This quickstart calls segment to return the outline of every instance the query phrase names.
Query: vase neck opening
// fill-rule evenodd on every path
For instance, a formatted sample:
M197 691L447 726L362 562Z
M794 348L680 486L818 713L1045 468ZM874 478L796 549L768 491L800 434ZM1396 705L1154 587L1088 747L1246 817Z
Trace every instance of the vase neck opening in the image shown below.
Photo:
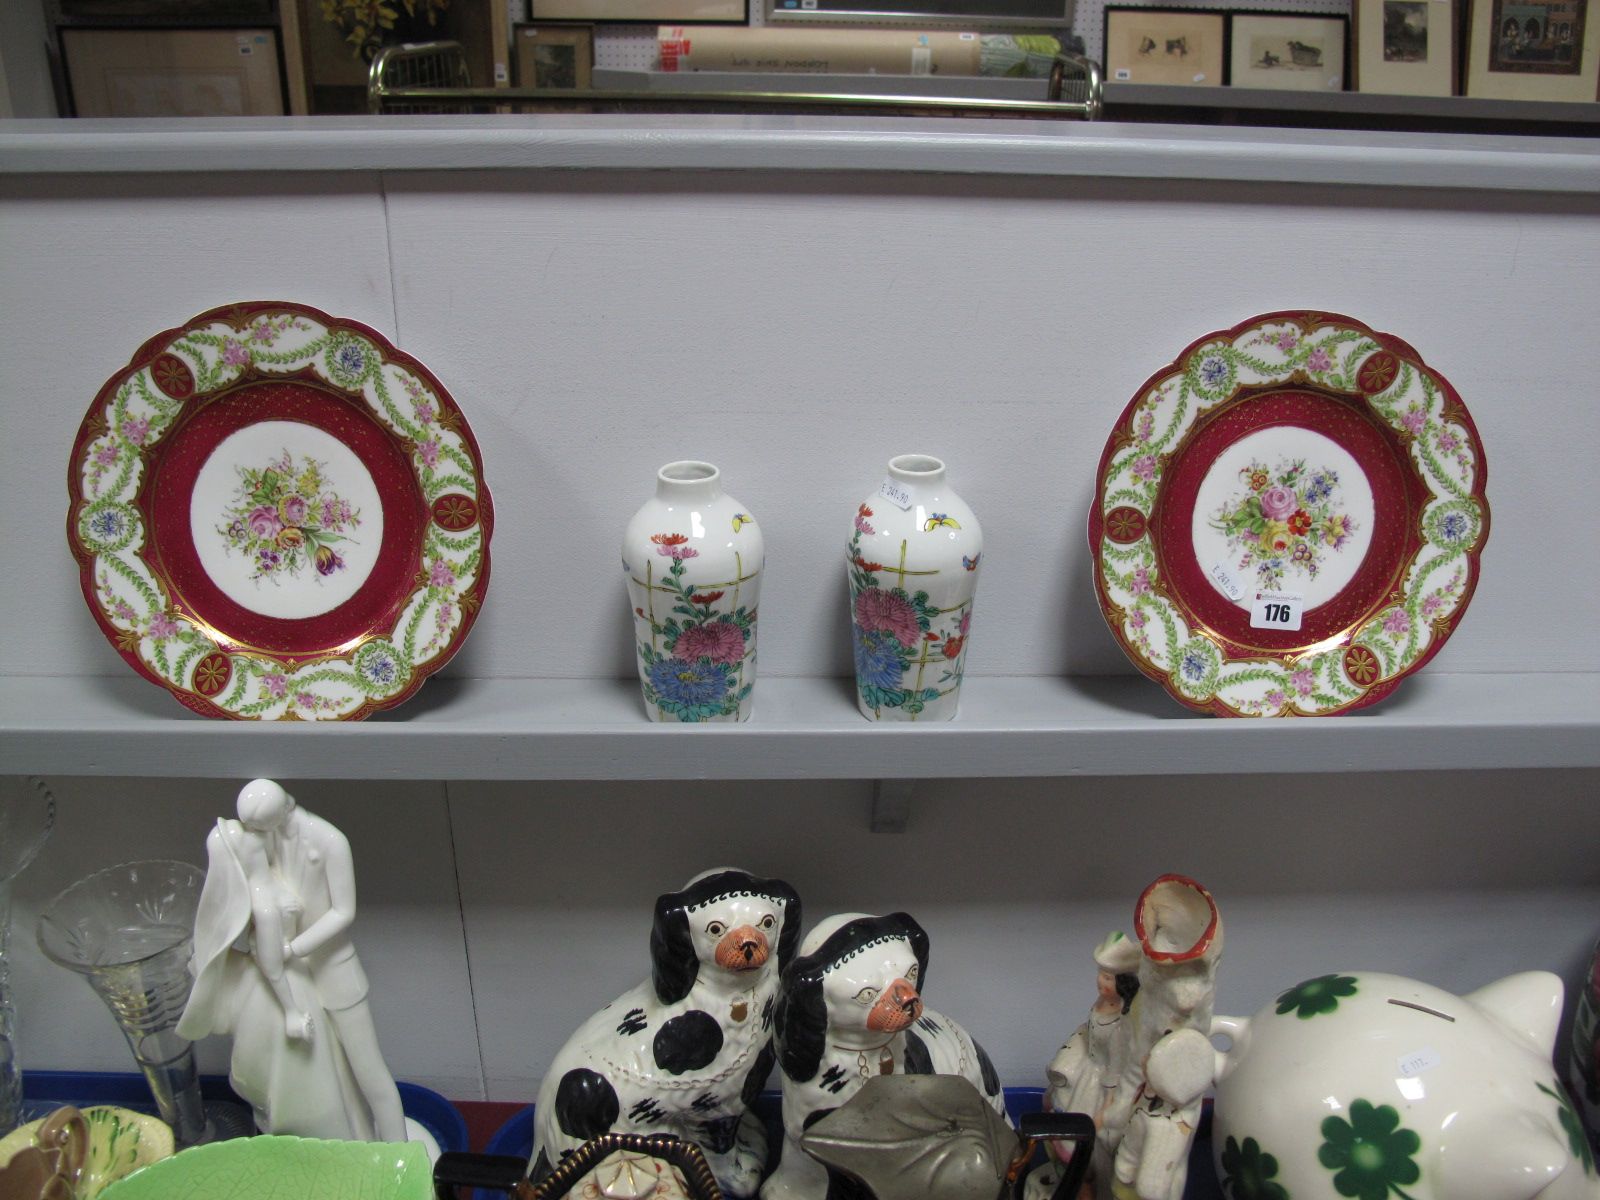
M945 465L942 460L927 455L907 454L889 460L888 473L891 478L903 483L917 485L937 484L943 482L945 475Z
M708 503L720 497L722 492L719 470L713 464L697 461L680 461L666 464L657 472L657 498L670 503Z

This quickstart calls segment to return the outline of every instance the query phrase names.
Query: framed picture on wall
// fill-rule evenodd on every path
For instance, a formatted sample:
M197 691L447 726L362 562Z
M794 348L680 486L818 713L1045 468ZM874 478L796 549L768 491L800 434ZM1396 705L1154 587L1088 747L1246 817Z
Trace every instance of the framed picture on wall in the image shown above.
M517 24L514 29L515 83L521 87L587 89L591 87L594 52L594 32L592 26Z
M1466 95L1484 98L1559 101L1595 101L1600 70L1600 0L1469 0L1469 49L1465 82Z
M1226 56L1226 14L1219 10L1195 9L1171 9L1110 5L1105 7L1103 56L1106 80L1114 82L1195 86L1220 86L1225 82Z
M1448 97L1456 92L1456 63L1455 6L1452 0L1354 0L1353 71L1355 89L1359 92Z
M1349 18L1342 16L1310 16L1291 14L1233 12L1229 19L1230 58L1229 76L1232 87L1284 90L1337 91L1345 90Z

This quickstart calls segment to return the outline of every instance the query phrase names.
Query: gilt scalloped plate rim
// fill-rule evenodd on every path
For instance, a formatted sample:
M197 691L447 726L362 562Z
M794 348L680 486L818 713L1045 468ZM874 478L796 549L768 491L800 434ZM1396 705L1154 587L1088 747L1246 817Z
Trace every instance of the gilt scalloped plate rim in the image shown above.
M1294 309L1266 312L1192 340L1170 363L1151 374L1136 390L1117 418L1097 463L1093 498L1086 525L1093 565L1096 601L1115 641L1141 673L1158 683L1178 702L1195 712L1228 717L1273 716L1332 716L1370 706L1392 694L1401 681L1426 665L1454 632L1474 595L1480 574L1480 560L1492 523L1486 492L1487 468L1481 437L1467 407L1452 384L1426 362L1409 343L1396 335L1380 332L1349 316L1320 310ZM1462 432L1473 461L1471 484L1463 499L1475 508L1478 529L1464 556L1465 575L1452 609L1435 624L1427 645L1400 669L1381 675L1344 702L1316 711L1305 711L1290 701L1278 705L1276 712L1247 711L1229 703L1214 691L1207 697L1186 696L1172 678L1177 667L1163 668L1132 645L1118 618L1126 613L1108 593L1105 552L1107 517L1123 506L1107 506L1108 468L1133 437L1133 419L1157 389L1182 379L1198 351L1222 342L1235 349L1241 339L1267 325L1299 326L1303 340L1329 328L1371 339L1375 347L1361 362L1348 364L1352 379L1376 352L1386 352L1396 360L1397 379L1376 391L1326 388L1302 370L1288 371L1278 383L1281 390L1309 384L1312 391L1339 391L1361 398L1378 422L1395 423L1372 407L1373 398L1385 395L1399 378L1399 368L1408 367L1437 387L1442 398L1441 411ZM1222 653L1221 669L1236 662L1285 665L1309 654L1308 647L1275 653L1232 656ZM1425 539L1404 565L1401 600L1409 594L1410 574L1431 542ZM1244 389L1271 395L1269 386L1240 384L1236 376L1228 393L1205 407L1228 403ZM1337 645L1347 652L1380 614L1374 612ZM1413 462L1413 469L1433 495L1424 510L1441 498ZM1188 645L1199 637L1215 646L1217 641L1192 625ZM1144 511L1145 529L1131 545L1151 536L1149 511ZM1185 615L1175 598L1165 597L1174 609ZM1355 681L1347 677L1342 682L1354 687ZM1415 514L1420 527L1424 514Z
M485 481L481 450L460 405L428 367L363 321L333 315L299 301L253 300L214 306L178 325L146 338L123 367L114 372L97 392L75 434L69 463L67 529L69 547L78 563L80 585L92 616L114 650L142 677L165 690L187 708L203 716L241 721L327 720L356 721L405 703L458 652L474 625L488 587L494 518L492 497ZM218 324L230 324L243 335L247 320L277 314L302 317L320 325L328 335L350 334L379 351L378 370L387 365L410 375L428 389L471 465L473 520L466 528L480 530L479 557L470 585L457 593L459 624L435 653L422 663L413 663L404 685L385 695L368 697L347 711L328 717L303 717L288 703L280 714L270 717L232 711L190 687L181 686L154 669L141 655L142 639L126 646L128 631L118 628L96 596L95 571L102 555L84 542L79 529L84 511L102 499L85 496L83 477L90 447L104 435L93 424L111 412L119 389L153 366L183 337ZM349 665L364 646L394 634L418 589L414 585L389 628L374 628L348 653L294 653L297 667L341 663ZM399 444L402 436L364 402L360 390L342 386L312 365L319 385L342 392L384 435ZM271 653L229 649L195 629L212 647L195 665L215 655L274 662ZM171 608L171 588L142 554L141 559ZM154 440L155 455L140 447L141 474L159 457L163 438ZM181 406L212 391L231 389L235 380L213 389L192 391L177 401ZM258 370L249 382L271 382L272 373ZM415 460L407 456L414 478L420 475ZM287 371L281 378L292 383L297 373ZM146 530L138 545L149 542Z

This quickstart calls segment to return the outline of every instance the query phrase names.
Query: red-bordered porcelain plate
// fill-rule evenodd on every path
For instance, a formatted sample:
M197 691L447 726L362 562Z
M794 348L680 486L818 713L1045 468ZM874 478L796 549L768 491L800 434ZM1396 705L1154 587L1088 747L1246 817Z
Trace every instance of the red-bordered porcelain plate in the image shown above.
M1198 340L1143 386L1123 412L1101 458L1089 528L1100 605L1117 639L1139 668L1190 707L1223 715L1310 715L1343 712L1381 699L1440 649L1464 612L1478 578L1478 558L1489 528L1483 451L1475 427L1454 388L1404 342L1337 314L1272 313ZM1300 629L1281 627L1291 604Z
M68 532L86 598L104 633L135 669L202 714L245 719L357 719L404 701L457 651L472 623L487 587L492 511L477 444L452 398L428 370L366 326L292 303L256 302L212 310L149 340L96 395L72 451Z

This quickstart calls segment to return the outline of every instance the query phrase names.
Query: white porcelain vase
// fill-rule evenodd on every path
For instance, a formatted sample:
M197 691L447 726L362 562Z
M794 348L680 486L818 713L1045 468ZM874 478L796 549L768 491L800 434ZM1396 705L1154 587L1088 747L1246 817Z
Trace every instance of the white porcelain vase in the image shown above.
M891 459L885 481L858 507L847 552L858 707L869 720L948 720L955 717L971 631L972 608L980 567L982 532L974 512L946 483L944 462L930 456L911 454Z
M655 495L635 513L627 528L622 553L635 629L636 652L646 710L651 720L689 722L745 720L749 717L756 665L756 615L764 556L763 533L742 505L722 491L720 471L708 462L682 461L667 464L658 471Z

